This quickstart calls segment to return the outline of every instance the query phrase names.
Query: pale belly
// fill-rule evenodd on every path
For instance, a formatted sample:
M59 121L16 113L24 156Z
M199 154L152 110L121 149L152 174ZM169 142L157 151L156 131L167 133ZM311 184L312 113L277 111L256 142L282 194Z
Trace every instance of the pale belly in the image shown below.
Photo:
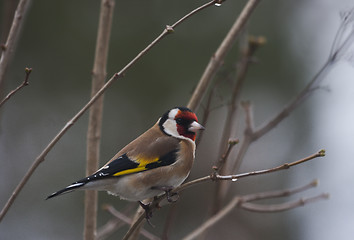
M164 190L156 190L151 188L162 187L172 187L174 188L182 184L185 179L187 178L188 174L180 176L172 174L168 175L164 177L158 177L158 171L151 170L145 172L137 173L120 177L112 178L90 182L85 187L85 189L94 189L102 191L107 191L108 193L129 201L141 201L164 193Z

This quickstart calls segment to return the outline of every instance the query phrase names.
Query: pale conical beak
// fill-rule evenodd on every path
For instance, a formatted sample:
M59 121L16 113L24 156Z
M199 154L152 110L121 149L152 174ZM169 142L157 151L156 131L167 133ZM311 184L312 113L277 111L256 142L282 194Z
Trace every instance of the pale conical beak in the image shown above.
M189 125L188 131L193 132L197 132L199 130L203 130L205 129L202 125L195 121L193 122Z

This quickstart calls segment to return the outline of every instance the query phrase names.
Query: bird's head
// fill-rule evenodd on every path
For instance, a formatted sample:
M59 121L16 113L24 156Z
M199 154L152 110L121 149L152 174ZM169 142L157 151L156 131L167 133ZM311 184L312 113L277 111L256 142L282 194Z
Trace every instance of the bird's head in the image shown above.
M194 141L196 137L196 133L198 130L202 130L205 128L200 124L199 124L197 119L196 114L189 109L185 107L177 107L168 111L160 118L159 123L160 128L165 134L181 139L189 139Z

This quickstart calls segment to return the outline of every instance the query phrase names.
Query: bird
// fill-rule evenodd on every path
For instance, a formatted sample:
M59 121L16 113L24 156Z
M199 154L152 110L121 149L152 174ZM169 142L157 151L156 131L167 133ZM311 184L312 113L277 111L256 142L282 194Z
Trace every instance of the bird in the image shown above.
M142 201L166 193L168 202L172 202L170 191L183 183L190 173L195 157L195 151L196 147L195 143L196 135L199 130L204 130L204 128L198 121L196 114L186 107L174 107L163 114L153 126L141 135L124 147L112 158L103 166L94 173L69 185L63 189L53 193L46 198L48 199L76 190L91 190L106 191L111 194L118 196L122 199L130 201L138 201L146 212L149 206Z

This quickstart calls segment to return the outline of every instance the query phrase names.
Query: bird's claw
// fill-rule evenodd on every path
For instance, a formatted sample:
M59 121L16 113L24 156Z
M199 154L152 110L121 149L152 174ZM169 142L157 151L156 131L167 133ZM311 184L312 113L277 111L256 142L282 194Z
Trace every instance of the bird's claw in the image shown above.
M167 191L166 192L166 196L167 200L169 203L173 203L177 201L178 201L179 197L179 194L175 192ZM173 197L176 196L176 197L174 200Z
M144 209L145 213L145 217L147 221L150 226L155 227L151 222L150 219L151 221L152 215L152 210L150 206L150 204L144 204L143 202L139 201L140 206Z
M153 186L152 189L164 191L166 195L167 200L169 203L173 203L177 201L179 198L179 197L178 193L174 192L171 191L174 189L172 186ZM175 196L177 196L177 198L175 199L172 198Z

